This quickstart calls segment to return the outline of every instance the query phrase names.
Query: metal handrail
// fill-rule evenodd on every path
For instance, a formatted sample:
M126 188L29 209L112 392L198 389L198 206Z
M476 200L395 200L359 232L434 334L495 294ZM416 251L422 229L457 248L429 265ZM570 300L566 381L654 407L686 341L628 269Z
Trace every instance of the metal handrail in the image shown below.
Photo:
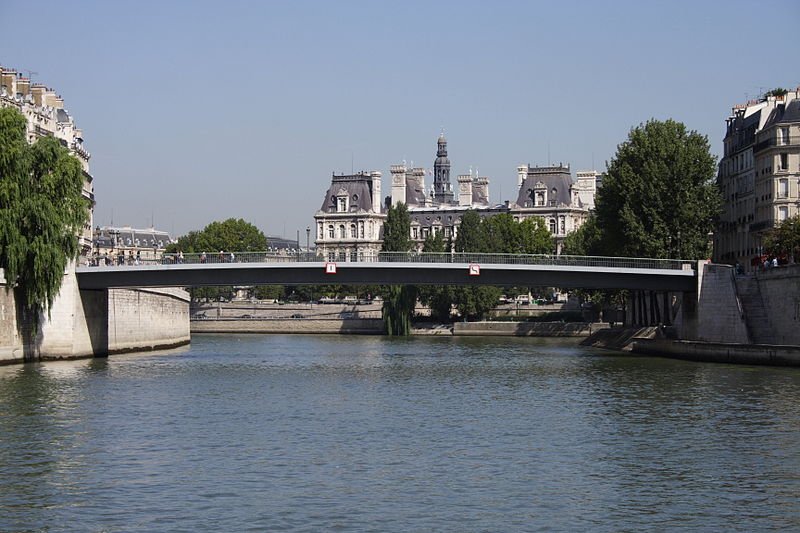
M336 262L341 265L352 263L411 263L444 264L448 263L467 264L484 264L593 267L604 268L633 268L667 270L693 270L697 262L685 260L642 258L595 256L582 256L543 254L507 254L497 253L445 252L441 253L423 252L380 252L349 260L331 261L314 252L287 252L266 251L212 254L163 254L162 258L133 260L125 256L120 264L119 256L108 256L110 265L106 265L106 260L101 260L99 266L173 265L188 264L274 263L317 263Z

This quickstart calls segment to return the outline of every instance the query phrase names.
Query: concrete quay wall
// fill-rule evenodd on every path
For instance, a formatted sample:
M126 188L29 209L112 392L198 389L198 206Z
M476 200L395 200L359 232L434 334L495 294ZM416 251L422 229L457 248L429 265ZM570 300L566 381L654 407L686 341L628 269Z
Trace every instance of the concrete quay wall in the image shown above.
M453 324L453 336L523 336L546 337L588 337L595 330L608 327L606 325L580 322L571 323L557 322L502 322L483 321L479 322L457 322Z
M800 366L800 346L767 345L728 343L718 343L660 339L637 339L632 342L630 352L638 354L662 356L701 362L729 363L759 365L784 366Z
M367 319L303 318L299 319L215 319L192 320L191 325L191 333L265 333L286 334L290 333L305 334L383 334L383 323L381 319ZM603 324L548 322L457 322L451 325L443 324L417 325L412 330L411 335L484 336L525 336L548 337L586 337L594 331L608 327Z
M13 289L9 288L0 269L0 364L8 364L48 360L85 358L127 351L141 351L176 346L189 343L189 294L181 289L133 290L124 289L88 291L79 289L73 267L69 267L65 273L60 292L55 299L49 315L44 317L38 334L31 339L31 325L22 321Z
M776 268L755 274L765 311L768 317L776 344L785 345L800 345L800 263Z
M701 261L698 265L697 289L695 293L687 293L683 295L682 310L676 323L680 338L688 340L714 342L748 343L749 339L743 310L737 294L733 268L729 265L715 264Z
M284 334L294 333L301 334L383 334L383 319L372 318L356 319L322 318L301 318L297 319L285 318L277 318L275 319L214 319L192 320L191 325L191 333L261 333Z
M185 290L174 288L163 288L159 289L108 289L108 353L116 353L151 350L178 346L190 343L189 308L190 296Z

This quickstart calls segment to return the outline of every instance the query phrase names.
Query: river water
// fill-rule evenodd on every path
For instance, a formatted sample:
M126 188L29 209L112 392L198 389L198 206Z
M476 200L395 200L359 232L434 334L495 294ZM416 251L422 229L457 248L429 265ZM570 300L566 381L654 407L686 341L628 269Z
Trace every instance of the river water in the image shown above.
M190 348L169 352L0 368L0 531L483 531L798 530L800 526L800 372L795 369L706 364L601 353L577 347L574 341L509 338L392 338L339 336L206 336L196 336Z

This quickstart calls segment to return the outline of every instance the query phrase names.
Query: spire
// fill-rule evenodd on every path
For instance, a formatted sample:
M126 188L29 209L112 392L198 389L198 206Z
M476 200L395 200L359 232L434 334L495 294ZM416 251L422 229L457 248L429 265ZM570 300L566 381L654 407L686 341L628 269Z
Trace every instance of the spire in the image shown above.
M442 204L453 204L453 194L450 182L450 162L447 156L447 142L442 131L437 142L437 157L434 164L434 200Z

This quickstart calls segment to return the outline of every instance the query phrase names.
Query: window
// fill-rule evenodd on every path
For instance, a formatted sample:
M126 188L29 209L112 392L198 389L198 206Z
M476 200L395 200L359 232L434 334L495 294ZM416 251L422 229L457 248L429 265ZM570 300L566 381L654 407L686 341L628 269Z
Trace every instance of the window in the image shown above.
M549 222L549 229L551 233L552 234L556 234L556 227L557 229L556 220L554 219L550 219Z
M560 220L560 233L563 234L566 232L565 227L565 219L563 216Z
M353 239L357 238L357 228L355 224L351 224L350 227L350 235Z
M785 221L788 217L788 207L786 206L780 206L778 210L778 221L781 222Z
M346 232L345 227L344 225L340 225L339 228L339 235L340 239L345 239L346 237Z
M778 171L782 171L788 170L788 153L781 153L780 155L779 153L779 158Z
M535 196L535 205L538 206L544 206L545 204L545 195L544 191L536 191Z
M346 212L347 210L347 198L345 197L338 197L337 200L337 211L340 212Z
M412 227L411 229L412 239L417 240L418 238L418 228L416 227Z
M359 236L362 238L366 237L365 236L365 227L364 222L360 222L359 225Z
M778 185L778 191L777 198L788 198L788 191L789 183L787 179L780 179Z
M789 144L789 127L783 127L778 129L778 145L784 145Z
M329 238L333 239L335 236L334 230L334 226L333 225L329 225L328 228Z

